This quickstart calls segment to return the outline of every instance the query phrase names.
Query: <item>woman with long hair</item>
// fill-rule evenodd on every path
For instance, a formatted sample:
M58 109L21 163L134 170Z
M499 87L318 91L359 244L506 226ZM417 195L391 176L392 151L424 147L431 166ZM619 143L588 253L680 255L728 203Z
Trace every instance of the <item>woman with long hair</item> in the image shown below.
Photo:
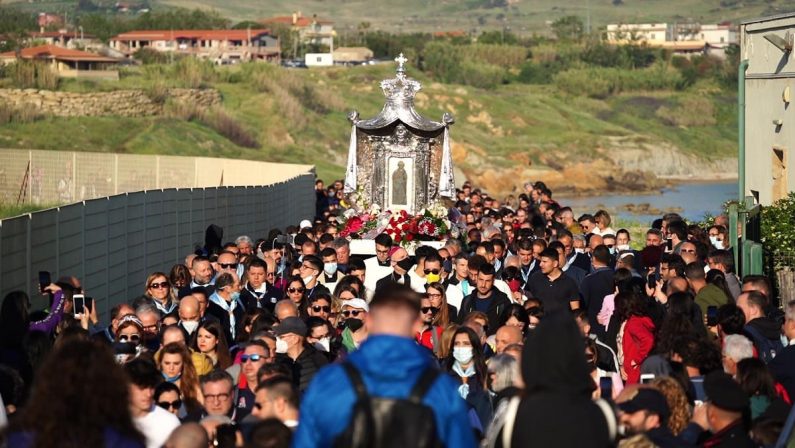
M451 305L447 304L444 284L438 282L434 282L426 285L426 291L432 307L438 308L439 312L435 316L432 324L436 326L446 327L455 316L455 308Z
M165 273L159 272L154 272L147 277L145 287L144 296L150 299L152 303L160 313L161 317L173 312L177 309L178 304L175 299L169 278Z
M506 325L509 326L517 327L522 331L522 335L526 335L530 322L530 318L528 312L523 306L516 303L514 303L508 306L501 317L501 322L500 326Z
M616 310L623 323L620 331L622 358L622 376L628 384L636 384L640 381L641 364L649 355L654 346L654 337L655 327L653 322L647 313L645 301L639 294L632 292L620 292L616 297Z
M455 381L459 384L458 391L461 397L465 399L470 408L477 414L482 428L488 427L492 416L491 402L486 387L486 382L488 373L481 343L479 337L470 327L462 326L454 332L447 358L444 363L445 369Z
M14 447L119 447L128 448L145 446L144 436L135 428L129 405L129 394L126 376L106 346L90 341L73 340L56 349L42 365L42 371L50 374L39 376L34 384L31 398L18 417L12 420L7 432L7 445Z
M303 315L305 311L306 299L306 288L304 283L300 276L291 276L286 280L285 298L289 299L297 306L299 313Z
M710 269L706 274L706 280L708 284L711 284L717 287L724 293L726 297L727 303L733 303L733 296L728 286L725 274L721 270L715 269Z
M652 382L652 386L661 392L665 398L670 410L670 416L667 423L669 430L676 436L683 432L691 420L691 409L686 392L680 383L672 377L668 376L659 376Z
M670 356L675 347L677 339L687 335L699 338L707 335L701 316L700 308L695 304L692 294L685 292L678 292L668 296L667 309L666 314L661 324L657 335L655 353L659 354L665 357Z
M737 371L736 378L744 392L748 395L750 401L751 419L755 420L763 414L767 414L778 413L785 421L790 406L780 398L777 392L774 378L763 361L758 358L747 358L737 362Z
M213 361L213 365L220 369L225 369L232 365L232 360L230 355L229 348L223 329L219 323L215 321L205 321L200 324L191 341L191 348L206 355Z
M203 400L199 384L198 376L194 367L190 353L187 348L181 343L174 342L166 345L155 355L155 362L162 374L165 381L174 384L179 387L182 401L184 406L184 412L180 412L181 416L194 412L201 408Z
M169 280L172 286L172 293L176 296L180 290L189 287L192 277L189 268L182 264L175 264L171 269L169 273Z

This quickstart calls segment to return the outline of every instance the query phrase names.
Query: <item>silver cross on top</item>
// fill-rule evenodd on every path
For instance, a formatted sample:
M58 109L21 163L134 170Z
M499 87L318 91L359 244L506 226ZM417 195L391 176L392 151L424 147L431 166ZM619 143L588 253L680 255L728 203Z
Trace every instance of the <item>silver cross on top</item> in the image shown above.
M400 73L404 73L405 71L404 64L409 61L407 60L409 59L405 58L404 54L401 52L397 58L395 58L395 60L398 64L397 72Z

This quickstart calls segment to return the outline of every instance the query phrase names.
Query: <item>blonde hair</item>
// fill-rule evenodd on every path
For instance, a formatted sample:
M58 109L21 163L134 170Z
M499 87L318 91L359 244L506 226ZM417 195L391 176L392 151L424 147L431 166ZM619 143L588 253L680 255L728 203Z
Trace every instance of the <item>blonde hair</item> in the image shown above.
M451 323L445 327L442 333L440 343L441 346L439 350L438 356L440 359L444 359L448 357L450 350L451 342L456 332L459 327L457 324Z
M151 284L155 279L159 277L163 277L168 284L168 300L171 302L175 302L175 299L173 291L171 287L172 283L168 274L161 272L155 272L147 276L146 282L144 288L144 295L150 299L153 297L148 293Z
M679 435L685 428L691 420L691 415L690 406L685 391L678 381L670 377L665 376L656 378L650 385L660 391L665 397L670 410L670 416L667 424L669 428L674 435Z

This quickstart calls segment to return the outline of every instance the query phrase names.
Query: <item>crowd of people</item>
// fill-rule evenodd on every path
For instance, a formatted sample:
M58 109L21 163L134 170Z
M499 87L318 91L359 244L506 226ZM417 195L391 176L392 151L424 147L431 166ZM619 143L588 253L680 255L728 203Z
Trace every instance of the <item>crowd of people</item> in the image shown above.
M523 193L500 201L465 183L449 206L465 231L459 238L406 250L384 233L375 238L375 254L351 254L350 238L339 237L336 218L346 206L340 181L327 188L318 181L316 217L256 239L241 235L226 243L220 227L208 226L205 245L177 264L143 278L140 297L114 299L109 322L100 323L94 302L77 277L64 277L40 290L51 299L47 311L31 311L30 298L19 290L5 295L0 311L0 440L12 447L86 446L157 447L324 447L408 446L735 447L772 446L785 428L795 390L795 302L779 304L767 276L737 277L726 216L719 216L708 228L690 225L674 213L656 220L637 243L628 229L613 229L608 211L579 215L556 201L544 183L527 184Z

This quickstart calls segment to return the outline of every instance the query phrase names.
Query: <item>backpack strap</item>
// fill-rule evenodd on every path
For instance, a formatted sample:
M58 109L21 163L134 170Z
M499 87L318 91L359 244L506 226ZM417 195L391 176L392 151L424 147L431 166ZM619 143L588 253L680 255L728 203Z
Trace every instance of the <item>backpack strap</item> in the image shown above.
M439 371L432 366L427 367L413 387L409 395L408 400L416 404L421 404L423 398L438 377Z
M343 362L342 366L346 373L353 386L358 398L363 399L368 396L367 390L360 373L352 363L348 362Z

